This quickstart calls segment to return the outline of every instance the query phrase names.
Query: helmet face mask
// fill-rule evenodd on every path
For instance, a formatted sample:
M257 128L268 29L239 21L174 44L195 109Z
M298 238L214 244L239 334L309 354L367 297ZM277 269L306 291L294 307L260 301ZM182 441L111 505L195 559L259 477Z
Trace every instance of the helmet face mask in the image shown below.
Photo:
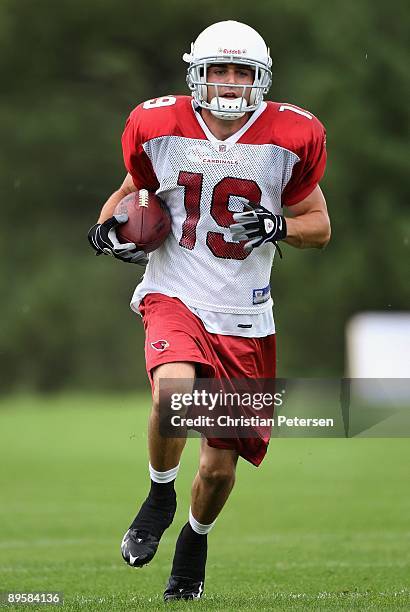
M215 23L202 32L191 46L191 54L184 54L183 59L190 64L187 73L187 83L197 104L201 107L208 110L216 117L227 120L233 120L244 116L245 112L253 112L259 107L263 100L263 95L267 93L270 87L272 79L271 67L272 61L265 43L259 34L247 25L232 21ZM208 71L209 67L216 64L238 64L252 70L254 74L254 79L252 84L215 83L208 80ZM219 91L221 87L235 88L242 95L235 99L229 99L219 96ZM215 96L208 102L208 88L214 88ZM249 96L245 95L250 92Z

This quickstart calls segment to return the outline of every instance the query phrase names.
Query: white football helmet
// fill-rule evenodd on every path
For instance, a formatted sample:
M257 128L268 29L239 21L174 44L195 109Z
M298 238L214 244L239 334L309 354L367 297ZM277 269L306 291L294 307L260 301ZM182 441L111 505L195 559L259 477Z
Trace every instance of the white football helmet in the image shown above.
M183 60L189 63L187 74L187 83L192 92L192 96L199 106L209 110L215 116L221 119L232 120L242 117L247 112L253 112L259 107L263 99L263 95L267 93L271 85L272 79L271 67L272 63L269 50L261 36L252 28L245 24L234 21L222 21L214 24L205 29L191 45L191 52L183 54ZM252 85L242 85L242 96L234 99L221 98L218 94L218 86L231 86L231 84L217 84L207 82L207 70L210 65L227 63L242 64L254 71L254 80ZM216 96L208 103L208 88L209 84L216 89ZM245 93L248 88L251 92L248 104L245 97Z

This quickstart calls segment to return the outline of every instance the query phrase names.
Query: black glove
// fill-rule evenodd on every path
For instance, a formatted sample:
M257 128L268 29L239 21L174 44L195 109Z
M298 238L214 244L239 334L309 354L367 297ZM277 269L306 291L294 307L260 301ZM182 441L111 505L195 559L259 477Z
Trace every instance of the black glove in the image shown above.
M234 241L239 242L247 239L244 249L248 251L254 248L265 244L271 241L278 249L280 254L280 250L276 244L278 240L283 240L287 235L287 229L285 217L281 215L275 215L262 206L255 208L245 202L245 211L240 213L233 213L233 219L237 222L229 227Z
M120 243L117 238L115 228L119 225L128 221L128 214L118 214L108 219L102 224L98 223L91 227L88 233L88 239L92 248L96 251L96 255L106 254L129 263L134 263L142 265L146 265L148 258L144 251L137 250L135 243Z

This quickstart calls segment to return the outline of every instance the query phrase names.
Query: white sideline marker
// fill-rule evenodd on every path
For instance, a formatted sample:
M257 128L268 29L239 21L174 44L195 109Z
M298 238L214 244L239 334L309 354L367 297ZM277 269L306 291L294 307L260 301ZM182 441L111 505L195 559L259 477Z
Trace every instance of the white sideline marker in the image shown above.
M347 377L355 379L367 379L371 378L380 379L380 383L373 385L357 382L356 388L364 398L374 400L376 389L385 390L378 397L380 403L386 402L387 399L401 401L410 401L410 312L365 312L355 315L348 323L346 327L347 366ZM384 379L403 379L389 383Z

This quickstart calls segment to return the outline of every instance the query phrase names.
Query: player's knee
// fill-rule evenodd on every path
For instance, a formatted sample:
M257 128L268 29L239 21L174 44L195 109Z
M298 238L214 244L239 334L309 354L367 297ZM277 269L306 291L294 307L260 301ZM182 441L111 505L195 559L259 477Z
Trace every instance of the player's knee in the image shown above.
M214 486L219 487L224 487L229 485L233 486L235 479L235 471L234 467L228 466L213 466L205 463L201 463L199 469L199 474L201 479Z
M192 385L190 385L188 380L184 379L180 380L176 379L171 381L167 380L165 385L161 386L161 381L154 389L152 405L152 410L155 415L164 414L170 415L173 414L178 414L182 416L186 414L188 406L183 402L181 398L192 393Z
M154 369L153 374L154 383L152 411L158 415L160 409L169 411L176 410L183 410L183 406L180 400L184 394L188 394L192 393L194 383L195 371L195 366L191 363L179 362L177 363L163 364Z

